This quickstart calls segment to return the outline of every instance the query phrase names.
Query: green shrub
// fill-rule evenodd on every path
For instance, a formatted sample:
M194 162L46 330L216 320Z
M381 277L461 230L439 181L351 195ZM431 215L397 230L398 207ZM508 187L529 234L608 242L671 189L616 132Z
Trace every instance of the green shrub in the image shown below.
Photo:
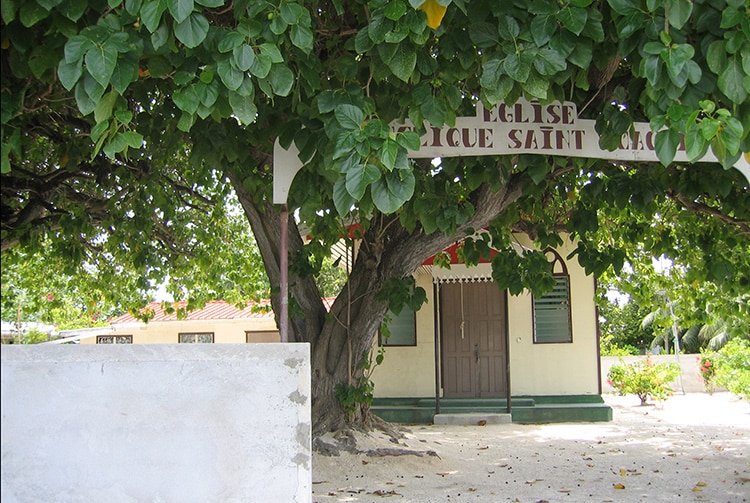
M634 346L627 344L623 346L619 346L607 344L603 344L601 347L601 356L630 356L639 355L640 353L639 349Z
M750 397L750 341L743 339L731 339L716 355L714 380L717 385L722 386L735 395L746 398Z
M650 397L660 401L666 400L672 393L671 383L679 376L681 369L676 363L668 362L655 364L648 357L630 364L626 364L621 360L621 364L612 366L608 374L608 382L619 395L634 394L639 397L642 405L646 405L648 398Z

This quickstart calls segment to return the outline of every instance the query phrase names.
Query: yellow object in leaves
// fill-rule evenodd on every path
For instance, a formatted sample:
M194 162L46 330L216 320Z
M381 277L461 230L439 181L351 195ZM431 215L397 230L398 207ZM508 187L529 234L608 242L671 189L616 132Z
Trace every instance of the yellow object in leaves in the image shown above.
M436 0L426 0L419 6L419 10L423 10L427 16L427 26L433 29L437 29L440 25L445 14L447 7L439 4Z

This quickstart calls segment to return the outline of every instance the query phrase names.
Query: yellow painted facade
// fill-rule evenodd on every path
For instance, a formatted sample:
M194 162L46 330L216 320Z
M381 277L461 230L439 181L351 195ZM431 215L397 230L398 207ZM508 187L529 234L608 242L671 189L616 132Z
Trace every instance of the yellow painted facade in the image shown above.
M535 395L564 395L599 394L598 343L594 278L588 276L576 260L565 261L570 278L572 342L538 344L533 341L533 301L530 293L507 297L508 327L508 345L511 392L512 396ZM417 314L417 345L413 347L387 347L383 364L375 370L373 377L376 397L434 397L436 392L435 377L435 298L432 275L489 276L490 264L480 264L471 270L462 265L453 265L450 271L433 267L431 273L416 276L417 284L426 290L428 301ZM565 246L558 249L558 254L564 258L575 248L567 241ZM521 246L531 246L530 241L519 238Z
M576 259L565 261L570 281L570 298L572 333L572 343L534 343L533 326L533 299L529 293L507 297L507 350L510 372L510 389L513 396L536 395L572 395L599 394L599 360L594 278L587 276ZM461 264L453 265L450 270L429 266L420 268L415 277L417 285L425 290L428 301L416 315L416 346L387 346L383 363L374 370L375 397L434 397L436 392L436 356L440 349L436 329L436 305L435 290L436 278L463 277L490 277L491 265L484 263L470 269ZM130 335L134 344L178 344L180 333L213 333L213 343L279 342L279 335L273 313L221 319L203 319L113 323L106 336ZM567 240L565 245L556 251L564 260L575 246ZM519 247L531 247L529 240L517 236ZM79 340L84 344L97 344L97 336Z

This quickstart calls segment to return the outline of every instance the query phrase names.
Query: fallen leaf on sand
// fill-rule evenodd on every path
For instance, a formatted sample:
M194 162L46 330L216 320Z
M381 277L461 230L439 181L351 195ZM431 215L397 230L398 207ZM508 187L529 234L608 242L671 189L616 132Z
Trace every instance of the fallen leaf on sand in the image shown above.
M380 490L376 490L371 493L371 494L379 496L392 496L401 495L395 491L396 490L386 491Z
M695 485L698 487L706 487L707 484L705 482L701 481L700 481Z
M477 425L480 426L484 426L488 423L487 422L486 420L482 420L478 421Z
M542 481L544 479L533 479L535 480L526 481L525 483L529 485L533 485L538 482Z
M320 481L313 481L312 484L314 485L318 484L329 483L329 481L327 480L324 480Z
M615 484L613 484L613 487L616 489L625 489L625 486L623 484L619 483Z

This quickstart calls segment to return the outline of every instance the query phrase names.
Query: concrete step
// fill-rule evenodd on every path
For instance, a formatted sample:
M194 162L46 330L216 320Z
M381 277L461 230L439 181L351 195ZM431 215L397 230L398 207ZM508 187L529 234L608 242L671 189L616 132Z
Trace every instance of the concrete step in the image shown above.
M491 413L450 413L446 414L436 414L433 419L434 425L473 425L496 424L510 424L512 421L511 414Z

